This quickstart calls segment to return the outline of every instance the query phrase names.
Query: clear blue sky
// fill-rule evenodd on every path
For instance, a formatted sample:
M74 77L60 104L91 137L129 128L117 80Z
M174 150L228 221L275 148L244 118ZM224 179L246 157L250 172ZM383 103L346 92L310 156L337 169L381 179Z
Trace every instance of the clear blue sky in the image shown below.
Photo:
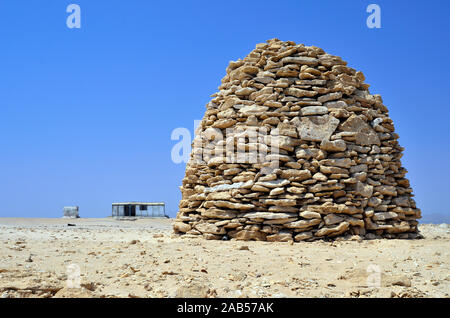
M170 216L175 216L180 195L178 187L184 175L184 165L172 163L170 152L175 142L170 139L171 131L179 126L193 130L193 121L202 118L209 95L215 93L229 61L244 57L259 43L274 37L320 47L329 53L341 56L355 69L363 71L372 94L381 94L393 120L402 146L406 148L403 159L418 205L426 216L433 214L449 215L450 141L449 125L450 23L450 1L327 1L323 0L269 1L213 1L102 1L0 0L0 216L60 217L64 205L79 205L82 217L101 217L109 215L112 201L165 201ZM68 29L66 8L71 2L81 6L82 29ZM382 29L368 29L366 8L371 2L381 6Z

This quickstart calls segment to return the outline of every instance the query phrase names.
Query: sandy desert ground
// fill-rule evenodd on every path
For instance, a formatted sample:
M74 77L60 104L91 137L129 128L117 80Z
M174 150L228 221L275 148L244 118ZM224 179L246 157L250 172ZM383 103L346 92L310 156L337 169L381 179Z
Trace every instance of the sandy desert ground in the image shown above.
M380 240L288 243L251 242L233 241L209 241L199 238L177 237L171 230L171 219L121 221L109 218L101 219L40 219L0 218L0 298L17 297L444 297L448 298L450 293L450 228L449 224L433 225L421 225L420 229L425 238L421 240Z

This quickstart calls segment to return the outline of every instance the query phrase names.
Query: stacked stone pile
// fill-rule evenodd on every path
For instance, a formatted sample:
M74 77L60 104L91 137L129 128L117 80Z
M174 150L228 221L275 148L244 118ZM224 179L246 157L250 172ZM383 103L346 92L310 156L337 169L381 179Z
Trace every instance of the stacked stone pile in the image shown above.
M403 148L399 145L392 121L380 96L370 94L363 74L349 67L341 58L326 53L320 48L273 39L259 45L244 59L230 62L218 91L207 105L206 113L197 130L191 155L181 187L182 197L174 227L176 233L203 236L208 239L225 239L277 241L305 241L342 236L356 236L368 238L419 238L417 226L421 214L412 197L412 190L401 162ZM227 149L252 154L246 157L230 156Z

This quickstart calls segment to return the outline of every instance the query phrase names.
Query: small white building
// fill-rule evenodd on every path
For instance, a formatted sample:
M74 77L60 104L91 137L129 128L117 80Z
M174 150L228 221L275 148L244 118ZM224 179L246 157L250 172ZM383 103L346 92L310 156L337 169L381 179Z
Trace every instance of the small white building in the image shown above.
M165 203L159 202L124 202L120 203L112 203L112 216L115 217L167 217L165 213Z
M69 206L63 208L63 218L79 218L79 207L77 206Z

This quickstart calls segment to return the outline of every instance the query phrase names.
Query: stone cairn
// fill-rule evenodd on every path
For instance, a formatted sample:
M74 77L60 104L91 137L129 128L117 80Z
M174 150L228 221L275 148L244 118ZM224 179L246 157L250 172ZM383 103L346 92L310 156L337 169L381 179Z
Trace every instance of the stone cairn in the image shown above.
M400 147L393 123L380 96L370 94L363 74L351 68L339 57L328 54L316 47L273 39L258 45L245 59L230 62L217 93L207 105L206 113L197 130L191 155L181 187L182 198L174 225L175 233L186 235L200 235L208 239L227 239L271 241L309 241L342 236L353 239L394 238L421 238L417 226L421 213L412 198L412 189L400 161L404 148Z

